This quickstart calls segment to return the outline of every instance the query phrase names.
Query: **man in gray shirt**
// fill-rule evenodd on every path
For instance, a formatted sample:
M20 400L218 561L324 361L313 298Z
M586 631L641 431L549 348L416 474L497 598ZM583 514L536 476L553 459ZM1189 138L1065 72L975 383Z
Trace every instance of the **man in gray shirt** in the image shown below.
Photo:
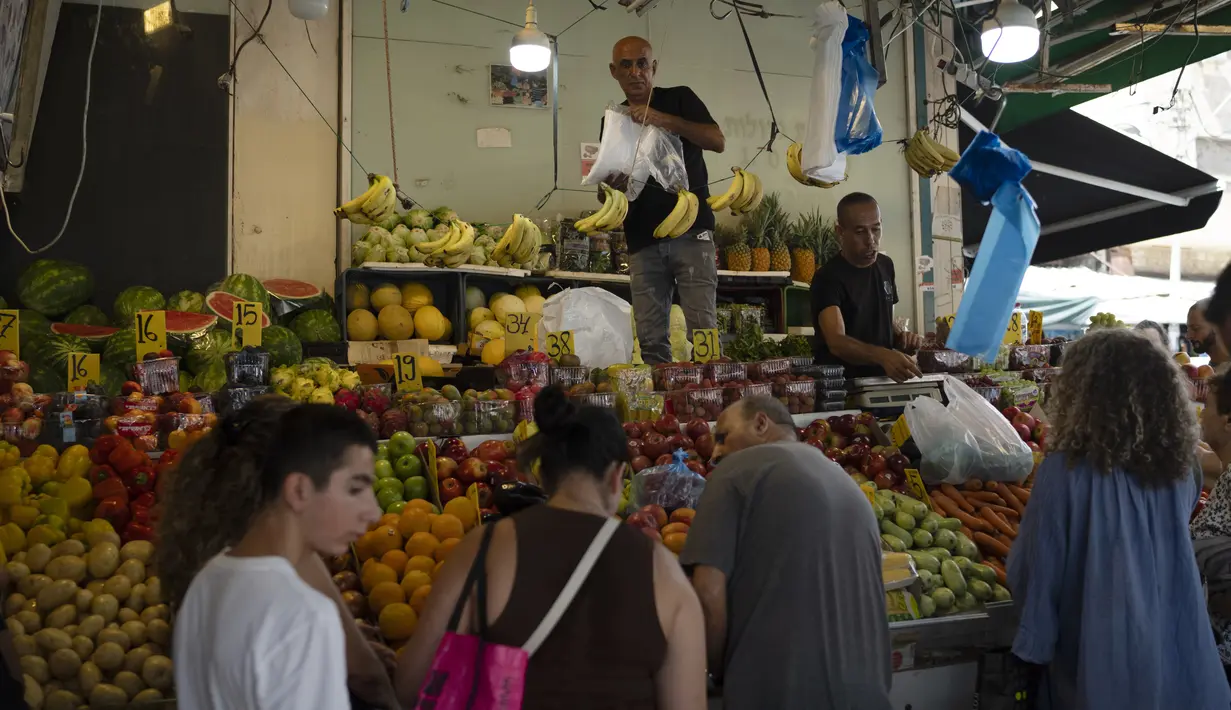
M888 710L892 670L881 566L881 547L876 520L866 497L848 475L818 450L796 441L793 421L783 404L770 397L749 397L724 411L717 422L715 457L722 460L708 480L679 562L692 570L692 579L705 613L709 670L722 684L724 710Z

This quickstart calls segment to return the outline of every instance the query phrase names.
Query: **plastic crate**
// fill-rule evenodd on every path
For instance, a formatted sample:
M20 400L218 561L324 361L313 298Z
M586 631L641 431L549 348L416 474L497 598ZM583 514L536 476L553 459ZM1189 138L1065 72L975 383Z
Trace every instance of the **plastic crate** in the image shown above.
M571 399L577 406L589 406L603 408L615 409L617 401L616 393L612 392L599 392L572 396Z
M722 389L724 409L746 397L757 396L773 396L773 386L769 383L757 383L746 385L724 386Z
M563 385L566 389L569 387L587 382L589 378L589 370L584 367L576 367L554 366L550 367L549 374L550 383Z
M814 381L809 379L807 380L785 382L773 385L774 395L786 406L791 414L811 413L815 411L816 397L816 391Z
M703 368L695 365L667 365L654 368L653 373L653 386L656 391L668 391L682 389L689 384L700 385L702 380Z
M748 379L755 381L765 381L777 375L786 375L791 374L791 362L789 358L776 358L748 364Z
M716 421L723 408L723 399L722 388L707 388L703 389L679 390L666 393L666 400L671 403L672 411L676 417L683 421L699 418L709 421Z
M742 363L711 363L706 365L706 379L710 380L716 385L732 381L743 381L748 379L748 370L746 365Z
M824 378L818 379L814 378L818 390L846 390L847 380L844 378Z
M496 368L496 378L501 387L508 387L512 390L511 384L517 385L517 389L534 384L540 387L547 387L550 383L550 366L546 363L519 362L521 363L509 363Z
M515 418L516 413L515 402L502 400L477 400L469 399L462 402L459 420L461 435L490 435L511 433L516 425Z
M176 357L169 358L156 358L138 362L133 365L134 378L141 384L143 393L147 395L158 395L167 394L179 391L179 366L180 358Z

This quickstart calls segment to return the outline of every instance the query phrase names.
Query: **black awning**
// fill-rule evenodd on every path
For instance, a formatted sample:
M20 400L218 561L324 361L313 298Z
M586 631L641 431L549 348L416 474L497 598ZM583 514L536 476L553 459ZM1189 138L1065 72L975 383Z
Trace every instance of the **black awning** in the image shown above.
M1045 263L1104 249L1204 228L1222 198L1221 190L1193 196L1187 206L1143 202L1140 197L1035 170L1022 183L1036 201L1042 232L1031 263ZM1188 190L1195 194L1206 191L1217 179L1069 109L1001 134L1002 141L1036 161L1169 194ZM962 191L963 245L972 253L981 240L991 209ZM964 148L974 136L973 132L963 124L958 135ZM1137 211L1121 215L1099 213L1135 205ZM1072 219L1106 217L1092 223L1074 226Z

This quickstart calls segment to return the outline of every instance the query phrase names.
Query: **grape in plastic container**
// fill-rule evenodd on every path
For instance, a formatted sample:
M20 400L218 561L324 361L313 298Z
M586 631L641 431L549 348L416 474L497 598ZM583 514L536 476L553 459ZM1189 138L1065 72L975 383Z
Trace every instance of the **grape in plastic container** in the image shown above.
M549 373L550 383L563 385L566 389L572 386L585 383L589 380L589 371L586 367L580 366L551 366Z
M815 382L810 379L777 383L773 385L774 394L788 409L791 414L811 413L815 411L816 395Z
M671 404L674 415L682 421L698 418L711 422L716 421L723 408L723 397L722 388L676 390L665 394Z
M666 465L649 467L635 474L632 482L631 507L637 509L650 504L659 505L667 511L672 511L679 508L695 508L705 488L705 478L685 465L685 453L682 449L672 453L672 461Z
M729 383L722 387L723 403L724 409L732 405L745 397L758 396L773 396L773 385L769 383L757 383L745 385Z
M515 425L515 402L500 400L485 400L463 399L460 417L461 435L487 435L512 433Z
M180 358L176 357L169 358L154 358L135 363L133 367L134 376L146 395L160 395L179 392L179 366Z
M920 350L917 355L917 360L920 370L925 374L948 373L952 374L972 372L975 368L973 358L969 355L952 350Z
M706 365L706 379L711 380L715 384L721 384L732 381L742 381L750 379L747 367L744 363L722 362L710 363Z

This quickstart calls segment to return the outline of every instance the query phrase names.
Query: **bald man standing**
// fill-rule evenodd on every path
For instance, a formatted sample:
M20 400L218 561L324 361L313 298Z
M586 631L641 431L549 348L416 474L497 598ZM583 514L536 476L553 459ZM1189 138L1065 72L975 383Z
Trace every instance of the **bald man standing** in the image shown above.
M725 136L697 95L688 86L653 87L657 66L650 43L641 37L627 37L614 44L610 71L624 92L631 117L639 123L658 127L680 136L690 191L699 198L699 212L691 229L677 238L654 239L653 230L674 208L678 197L651 179L631 204L624 222L630 261L632 303L643 360L648 364L670 362L669 322L670 308L677 289L688 329L717 327L716 310L717 269L713 235L714 215L708 204L708 175L702 151L724 152ZM607 182L620 189L626 189L627 175L608 176Z

